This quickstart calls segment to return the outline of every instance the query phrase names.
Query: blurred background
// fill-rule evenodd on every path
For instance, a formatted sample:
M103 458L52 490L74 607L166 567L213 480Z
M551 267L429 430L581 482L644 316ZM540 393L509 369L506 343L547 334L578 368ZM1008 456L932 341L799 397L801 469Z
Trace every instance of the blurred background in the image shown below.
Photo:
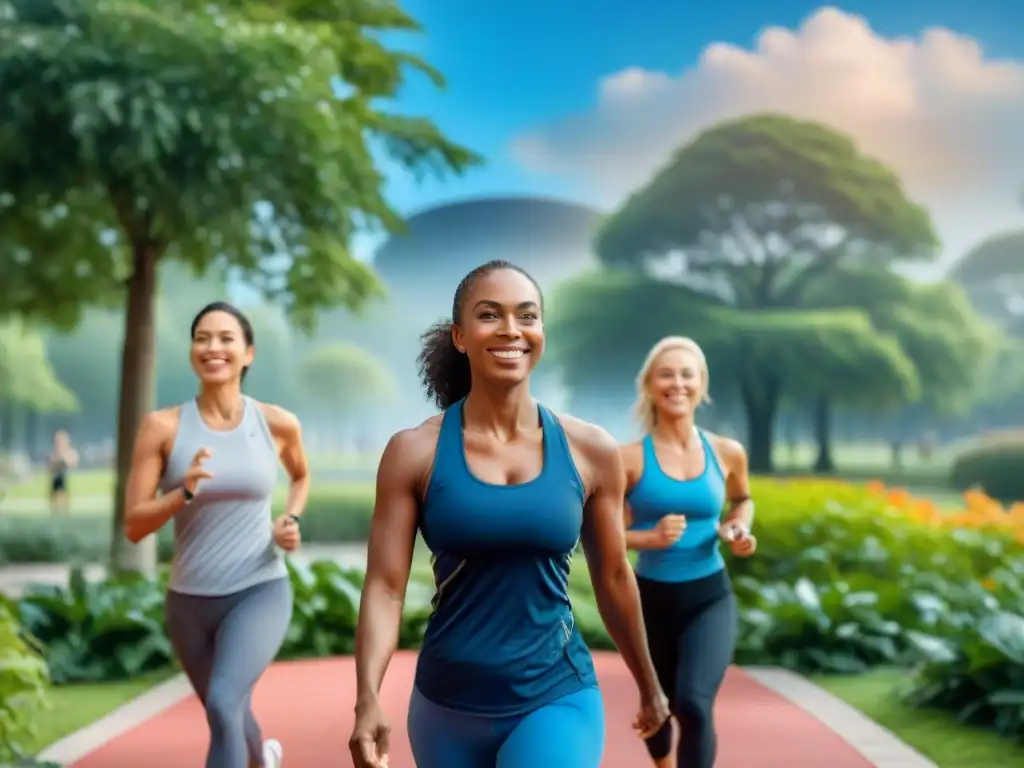
M0 727L0 756L34 753L171 674L159 596L172 546L168 530L135 548L122 537L122 490L133 436L145 412L193 397L189 326L203 304L227 298L244 310L255 328L256 357L244 391L299 414L315 474L301 556L291 559L299 606L283 657L350 653L356 605L335 580L347 577L358 595L377 461L390 434L432 415L418 382L419 335L450 312L453 291L465 273L486 260L507 259L530 271L544 289L548 350L533 380L537 399L605 427L623 442L639 437L630 415L635 375L649 347L664 335L692 336L709 357L712 401L697 414L700 426L742 440L751 460L762 552L734 568L743 609L739 663L782 665L811 677L897 733L944 768L1024 765L1024 132L1024 52L1018 34L1022 10L991 0L963 6L853 1L841 9L797 2L694 10L640 0L624 18L617 3L591 2L587 14L528 1L510 5L349 2L317 11L268 3L0 2L0 580L12 618L44 643L37 692L58 708L41 731L27 714ZM403 644L415 648L428 607L430 573L419 546ZM583 567L575 569L574 608L593 648L609 647ZM66 500L51 495L54 468L71 450ZM178 66L200 50L231 64ZM529 61L511 40L530 39Z

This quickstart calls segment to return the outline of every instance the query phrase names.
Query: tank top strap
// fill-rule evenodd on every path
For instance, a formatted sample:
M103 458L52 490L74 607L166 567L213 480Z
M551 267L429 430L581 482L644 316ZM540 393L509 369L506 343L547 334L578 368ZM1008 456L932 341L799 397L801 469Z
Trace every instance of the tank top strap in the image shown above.
M725 474L718 460L717 455L713 448L704 431L698 428L698 432L704 448L706 462L719 476L723 481L725 478Z
M276 454L278 450L276 441L269 424L259 402L248 396L243 394L245 406L243 421L245 425L245 434L251 437L261 437L265 442L266 446Z
M179 434L194 434L202 425L198 409L197 403L195 398L190 398L179 406L179 421L178 430Z
M464 451L463 444L463 410L464 398L450 405L443 413L439 435L435 453L433 475L448 473L463 466Z
M543 432L545 468L543 473L550 477L571 478L582 494L584 493L584 484L574 461L566 432L555 414L544 406L538 403L541 424Z

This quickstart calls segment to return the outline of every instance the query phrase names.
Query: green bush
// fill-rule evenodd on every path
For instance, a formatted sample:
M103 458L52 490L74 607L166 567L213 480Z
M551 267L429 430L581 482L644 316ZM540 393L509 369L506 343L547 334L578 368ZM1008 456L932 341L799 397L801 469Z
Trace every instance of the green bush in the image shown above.
M943 709L955 713L960 721L997 730L1001 735L1024 743L1024 616L1017 613L999 612L984 617L976 626L967 627L954 648L932 654L918 671L908 701L917 706Z
M134 575L93 582L86 581L79 569L73 569L68 586L30 585L16 605L24 627L38 637L54 684L124 679L174 665L173 654L167 635L164 611L166 576L153 580ZM306 566L288 562L289 574L294 594L294 607L291 623L278 658L316 657L352 653L363 573L344 569L332 561L319 561ZM430 610L431 587L417 580L409 586L400 634L400 647L413 648L420 646Z
M7 764L24 759L24 751L21 745L34 736L36 723L43 712L48 706L47 691L50 682L47 675L47 666L42 654L42 650L24 631L17 618L17 608L13 602L0 595L0 764Z
M978 487L992 497L1004 502L1024 501L1024 474L1020 469L1024 464L1024 434L1017 432L998 435L975 443L961 452L951 464L950 479L952 486L960 491Z
M65 517L19 515L0 518L0 564L54 562L107 562L111 533L111 517L107 514L73 514ZM303 519L303 538L306 543L344 543L365 541L368 534L373 505L373 487L363 484L348 486L325 486L311 493ZM162 562L170 561L173 548L173 524L168 524L158 534L159 555ZM283 505L278 503L275 512L281 512Z

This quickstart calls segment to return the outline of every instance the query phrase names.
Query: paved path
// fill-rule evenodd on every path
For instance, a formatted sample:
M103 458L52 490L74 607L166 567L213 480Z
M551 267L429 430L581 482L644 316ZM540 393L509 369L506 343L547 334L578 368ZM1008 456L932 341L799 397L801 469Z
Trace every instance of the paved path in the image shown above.
M800 677L778 670L734 670L730 671L715 710L720 746L717 768L936 768L876 725ZM93 726L51 747L40 757L80 768L177 768L202 765L208 740L204 713L180 676ZM254 706L266 734L283 741L288 768L319 768L349 765L346 742L352 723L354 670L351 657L275 664L261 680L254 695ZM643 768L650 765L643 747L630 729L637 695L629 675L617 654L602 653L594 655L606 706L607 734L603 768ZM414 768L404 721L416 656L408 651L394 656L382 694L382 704L393 720L391 768Z
M0 566L0 593L17 598L28 584L38 583L62 586L67 585L70 567L67 563L28 563ZM303 547L298 554L291 556L292 560L305 564L318 560L334 560L346 568L364 568L366 561L366 543L361 543L334 545L308 545ZM90 564L85 567L86 578L90 580L99 580L105 577L106 570L104 566L97 564Z

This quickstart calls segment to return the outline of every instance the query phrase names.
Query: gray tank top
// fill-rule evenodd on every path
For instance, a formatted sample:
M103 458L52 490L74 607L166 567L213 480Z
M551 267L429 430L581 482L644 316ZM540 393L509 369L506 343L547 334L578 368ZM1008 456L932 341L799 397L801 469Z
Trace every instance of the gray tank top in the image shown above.
M202 596L220 596L235 593L257 584L286 576L287 572L282 553L274 545L271 508L279 467L278 451L259 405L249 397L244 397L244 414L239 426L227 431L212 430L202 420L194 399L181 405L178 432L160 484L165 493L180 487L195 454L203 446L213 453L204 465L214 477L202 481L194 498L174 516L175 549L169 588L176 592Z

